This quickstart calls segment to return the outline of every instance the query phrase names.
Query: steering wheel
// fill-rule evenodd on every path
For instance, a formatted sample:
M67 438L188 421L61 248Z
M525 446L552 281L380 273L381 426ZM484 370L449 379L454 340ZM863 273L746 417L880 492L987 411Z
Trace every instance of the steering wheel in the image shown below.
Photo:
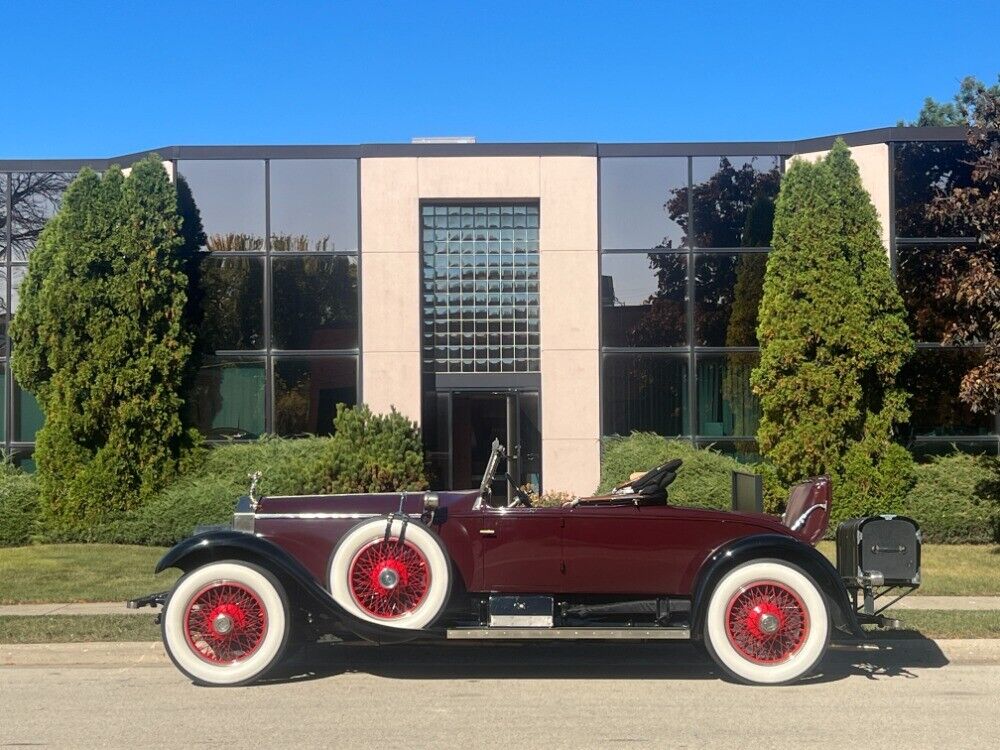
M507 507L532 507L532 503L528 494L514 483L508 475L508 482L510 482L513 489L514 498Z

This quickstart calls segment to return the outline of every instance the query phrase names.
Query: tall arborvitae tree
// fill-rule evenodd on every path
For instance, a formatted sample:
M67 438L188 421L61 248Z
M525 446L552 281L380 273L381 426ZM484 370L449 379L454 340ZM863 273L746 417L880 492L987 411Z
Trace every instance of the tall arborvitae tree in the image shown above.
M152 157L134 165L128 177L114 167L100 177L86 168L67 189L61 209L41 235L22 288L20 306L12 327L14 373L22 386L36 394L47 420L38 434L35 455L46 518L55 532L72 535L117 517L138 505L173 475L193 435L185 430L180 417L182 381L191 351L191 334L184 326L187 280L178 250L183 246L176 191L159 160Z
M762 416L758 436L761 449L786 483L820 473L832 474L839 488L836 514L891 510L901 498L909 479L910 462L905 450L893 442L893 428L907 418L906 396L896 385L897 374L913 349L901 299L891 279L886 252L881 243L879 220L846 145L839 140L826 158L816 163L796 160L784 178L776 207L773 248L767 267L758 333L762 358L752 377L752 385L761 400Z

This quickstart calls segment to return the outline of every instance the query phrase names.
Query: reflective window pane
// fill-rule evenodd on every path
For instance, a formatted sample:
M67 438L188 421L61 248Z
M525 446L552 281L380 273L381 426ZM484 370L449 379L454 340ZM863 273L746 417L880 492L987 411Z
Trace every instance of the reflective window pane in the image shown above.
M0 173L0 258L5 257L7 250L7 188L9 179L7 174Z
M935 196L948 194L954 187L970 187L972 154L965 142L911 142L894 144L894 170L895 234L900 237L918 237L922 238L975 236L975 232L955 219L939 219L928 216L928 209Z
M697 361L698 419L697 432L699 436L752 436L756 434L760 416L759 401L750 388L750 373L760 360L757 352L733 352L725 355L699 355Z
M200 369L186 404L191 421L207 439L253 439L264 433L265 425L264 417L265 369L263 360L230 360L211 358Z
M11 234L10 245L12 261L26 261L47 221L57 212L64 192L75 176L75 173L51 172L23 172L10 174L11 207L10 211Z
M36 434L44 424L44 415L35 397L31 392L21 389L15 380L13 384L13 411L12 440L19 442L34 442Z
M687 339L686 307L687 289L687 256L679 253L608 253L601 257L602 332L603 346L656 347L684 345Z
M634 431L650 431L669 436L688 435L687 358L664 355L613 354L605 356L603 366L603 430L606 435L627 435Z
M275 159L270 162L270 216L271 246L273 251L308 251L321 252L344 251L356 252L358 248L358 210L357 161L344 159L330 160L287 160Z
M0 440L5 440L7 397L7 368L6 364L0 364Z
M725 157L693 157L692 164L693 245L697 247L727 248L742 247L765 247L770 245L774 214L774 201L777 196L781 174L781 161L779 156Z
M740 253L736 254L704 254L696 256L695 297L695 336L697 346L756 346L758 317L768 256L764 253Z
M762 459L757 442L753 439L740 439L736 440L728 439L718 440L698 439L697 444L700 448L712 450L735 459L740 462L750 464L760 463Z
M266 211L264 162L241 160L178 161L179 178L185 181L200 215L206 239L206 249L214 251L263 251L265 246Z
M954 301L946 297L938 297L937 284L949 272L946 267L946 256L959 248L947 245L900 245L896 249L896 277L899 290L907 310L909 323L916 339L921 342L940 343L955 321L956 309Z
M290 436L306 434L327 435L332 433L337 403L353 407L357 402L357 359L352 357L337 358L275 359L274 364L274 397L275 431L281 435Z
M283 349L345 349L357 347L359 323L358 306L358 266L356 257L337 256L309 257L278 257L272 260L273 296L272 347Z
M901 385L912 394L909 402L911 413L908 431L911 436L983 435L993 433L994 418L992 414L971 412L958 398L960 384L963 376L970 368L982 363L982 351L970 349L919 349L901 373Z
M7 268L4 264L0 263L0 357L6 357L9 353L8 319L7 315L8 311L7 294Z
M910 446L910 450L916 460L923 462L933 457L952 455L957 452L975 455L982 455L997 456L1000 445L996 439L978 440L937 440L926 442L918 440Z
M244 256L236 257L207 256L203 258L200 267L199 291L201 296L200 305L202 317L199 339L208 351L263 349L263 260Z
M688 210L687 202L688 162L686 157L608 157L600 160L601 246L605 249L645 249L681 247L684 243Z

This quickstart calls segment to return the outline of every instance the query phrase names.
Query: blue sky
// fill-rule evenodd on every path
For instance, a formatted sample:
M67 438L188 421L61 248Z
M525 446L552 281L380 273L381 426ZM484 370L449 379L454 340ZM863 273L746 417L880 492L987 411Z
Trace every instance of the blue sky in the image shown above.
M791 139L890 125L916 114L924 97L950 98L964 74L994 80L1000 69L1000 2L981 2L707 2L618 3L422 2L381 3L188 1L115 3L0 0L8 86L6 111L0 119L0 158L100 157L177 144L239 144L405 142L415 135L468 134L485 141L666 141Z

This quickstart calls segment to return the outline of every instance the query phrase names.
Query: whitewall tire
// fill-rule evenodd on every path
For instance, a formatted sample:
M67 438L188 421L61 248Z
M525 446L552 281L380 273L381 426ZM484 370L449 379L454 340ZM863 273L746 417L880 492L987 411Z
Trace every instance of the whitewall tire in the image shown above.
M404 530L402 519L393 519L388 541L386 537L387 518L377 518L359 523L345 534L332 554L329 570L329 584L331 595L338 604L357 618L386 627L404 630L418 630L431 626L446 606L451 589L451 572L447 555L438 538L418 522L407 522Z
M166 603L161 620L163 641L170 658L183 673L197 683L216 686L245 684L261 677L279 661L288 639L290 619L287 597L279 581L269 572L254 564L234 560L208 564L190 571L177 582Z
M780 684L794 681L809 673L823 657L829 644L830 626L826 599L813 580L798 567L780 560L768 559L745 563L727 573L712 591L705 616L704 631L705 646L718 665L732 678L752 684Z

